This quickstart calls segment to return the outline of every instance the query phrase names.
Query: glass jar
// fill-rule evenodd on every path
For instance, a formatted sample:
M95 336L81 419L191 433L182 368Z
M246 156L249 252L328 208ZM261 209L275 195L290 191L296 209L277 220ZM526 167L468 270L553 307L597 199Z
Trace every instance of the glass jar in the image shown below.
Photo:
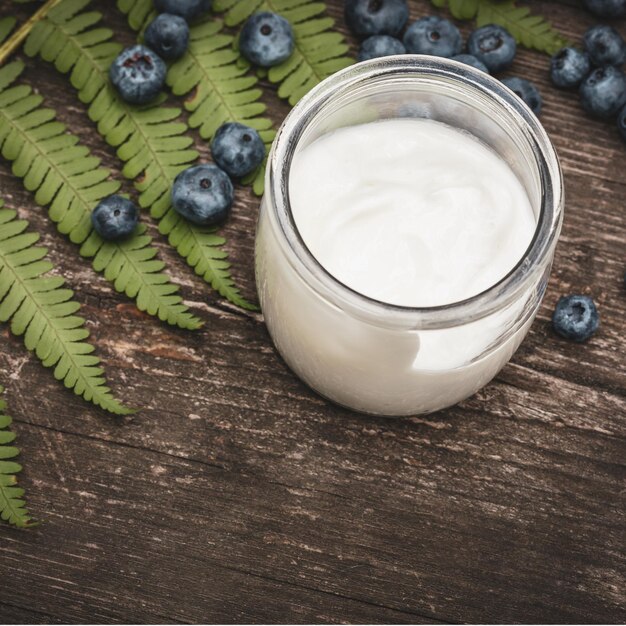
M362 412L381 415L410 415L435 411L463 400L489 382L512 356L527 332L538 309L546 287L563 216L562 175L555 150L541 124L523 102L496 79L473 68L444 58L405 55L382 58L352 66L325 80L300 101L286 119L277 136L270 155L256 239L256 273L259 296L267 327L278 351L294 372L313 389L334 402ZM515 268L493 286L471 298L445 306L414 308L387 304L357 293L330 275L311 254L298 232L290 209L289 176L293 156L321 136L340 127L399 117L420 117L439 121L473 134L505 160L524 186L536 216L536 229L533 240Z

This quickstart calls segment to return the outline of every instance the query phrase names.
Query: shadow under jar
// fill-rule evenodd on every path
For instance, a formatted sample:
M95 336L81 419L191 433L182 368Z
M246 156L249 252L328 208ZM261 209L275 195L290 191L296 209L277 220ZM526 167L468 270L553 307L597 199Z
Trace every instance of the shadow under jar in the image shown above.
M283 123L271 150L256 240L256 274L259 297L267 326L276 347L291 369L315 391L339 404L365 413L394 416L433 412L463 400L488 383L509 360L528 331L538 309L546 287L563 216L562 177L556 153L542 126L522 101L497 80L473 68L445 59L423 56L407 55L378 59L350 67L325 80L300 101ZM430 119L470 133L506 162L526 190L536 221L536 230L528 249L515 267L497 283L473 297L447 305L416 308L380 302L359 293L337 280L311 254L297 228L290 205L290 169L294 156L322 136L342 127L407 117Z

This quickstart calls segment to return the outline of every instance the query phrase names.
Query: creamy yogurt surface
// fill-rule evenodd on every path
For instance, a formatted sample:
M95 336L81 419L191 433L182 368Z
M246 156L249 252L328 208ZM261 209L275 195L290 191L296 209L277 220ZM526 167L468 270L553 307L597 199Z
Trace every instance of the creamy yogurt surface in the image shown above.
M294 156L289 179L290 200L295 223L306 245L322 266L337 279L358 292L380 301L403 306L428 307L449 304L476 295L498 282L519 262L532 240L536 225L536 219L524 188L508 165L490 149L468 134L438 122L418 119L402 119L375 122L339 129L321 137Z

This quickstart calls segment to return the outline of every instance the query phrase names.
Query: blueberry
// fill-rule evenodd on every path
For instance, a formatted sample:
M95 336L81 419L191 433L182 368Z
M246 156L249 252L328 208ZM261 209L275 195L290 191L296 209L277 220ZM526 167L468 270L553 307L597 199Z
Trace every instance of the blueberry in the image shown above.
M406 0L346 0L344 10L346 23L349 29L356 35L360 37L368 37L374 35L383 35L398 36L408 21L409 11Z
M580 94L582 107L589 113L597 117L606 118L612 118L626 103L626 77L622 71L612 66L597 68L591 72L581 85Z
M455 56L461 52L463 44L460 32L456 26L447 19L436 16L429 16L420 19L411 24L404 35L403 41L408 52L414 54L426 54L443 57Z
M523 78L515 77L509 77L502 80L502 83L506 86L528 105L535 115L539 115L542 107L542 98L536 86L531 82Z
M361 45L358 56L358 61L364 61L376 58L402 54L406 54L406 49L403 43L396 38L386 35L375 35L366 39Z
M233 178L240 178L256 170L262 163L265 156L265 146L257 131L247 126L237 123L226 123L219 128L211 144L212 155L217 165Z
M127 102L135 104L144 104L154 99L160 92L165 81L166 67L162 59L146 46L136 45L122 51L112 63L109 70L110 80L122 98Z
M599 326L599 314L593 301L590 297L582 295L571 295L560 298L553 313L552 320L554 330L563 337L578 342L582 342L588 339L595 333Z
M136 206L128 199L118 195L112 195L101 200L91 214L91 219L93 226L96 231L103 239L110 240L119 240L131 235L137 226L139 214Z
M584 3L587 9L596 15L602 17L611 18L622 17L626 16L626 0L584 0Z
M497 72L507 68L512 64L516 53L516 44L515 40L509 32L501 26L493 24L488 24L472 32L468 39L468 52L484 63L491 72Z
M193 223L206 226L213 226L224 222L230 214L234 198L234 188L228 175L216 165L204 164L189 168L183 171L175 178L172 190L172 201L175 210L184 217Z
M270 67L280 64L290 57L294 48L294 35L290 23L284 18L274 13L262 12L253 15L247 20L243 27L240 35L239 46L241 52L251 63L263 67Z
M211 0L154 0L154 6L158 13L167 13L179 16L188 21L193 19L209 11L211 7Z
M560 50L552 57L551 62L550 73L552 81L556 86L563 88L570 88L577 87L589 73L591 69L590 60L588 54L577 49L569 47L565 47Z
M614 65L622 65L626 59L626 45L622 37L616 30L609 26L603 25L597 25L587 30L583 38L584 46L588 53L593 64L597 66Z
M187 50L189 42L189 27L186 21L180 16L165 13L161 13L147 27L144 37L146 45L153 50L164 59L173 60L180 58Z
M474 56L470 54L460 54L450 57L454 60L464 64L469 65L475 68L484 72L489 73L488 69L483 62Z
M624 141L626 141L626 104L621 110L618 115L617 121L618 127L619 132Z

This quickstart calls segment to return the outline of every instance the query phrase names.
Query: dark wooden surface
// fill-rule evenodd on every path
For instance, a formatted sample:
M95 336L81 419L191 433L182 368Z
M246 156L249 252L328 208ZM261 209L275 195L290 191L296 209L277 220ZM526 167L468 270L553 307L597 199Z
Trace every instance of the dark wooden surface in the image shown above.
M28 491L31 510L45 523L26 533L0 526L0 622L342 622L346 623L533 622L626 622L625 503L626 414L625 333L626 293L621 285L626 259L626 151L613 126L584 117L574 96L551 88L547 75L548 57L522 50L512 71L537 82L546 102L542 119L561 155L567 190L566 219L548 295L526 342L495 381L462 405L428 417L396 420L363 417L328 404L301 384L274 353L261 316L238 311L218 298L159 239L162 251L188 302L207 324L196 334L173 330L142 314L79 259L76 248L60 237L5 163L0 161L0 195L41 232L55 262L74 288L114 389L141 412L129 419L113 419L63 389L6 329L1 328L0 379L6 385L26 468L20 479ZM119 160L98 137L69 84L48 65L29 61L25 77L119 176ZM599 306L603 323L596 337L583 347L556 338L549 328L549 315L559 295L570 292L592 293ZM226 229L237 278L248 296L254 297L253 246L258 199L240 189L234 217ZM551 17L566 34L577 40L594 19L577 6L531 1L533 8ZM126 41L134 37L111 2L95 3ZM278 124L288 109L269 91L265 98ZM414 17L432 11L427 2L412 1ZM0 14L27 13L0 0ZM332 0L329 12L339 18L341 0Z

